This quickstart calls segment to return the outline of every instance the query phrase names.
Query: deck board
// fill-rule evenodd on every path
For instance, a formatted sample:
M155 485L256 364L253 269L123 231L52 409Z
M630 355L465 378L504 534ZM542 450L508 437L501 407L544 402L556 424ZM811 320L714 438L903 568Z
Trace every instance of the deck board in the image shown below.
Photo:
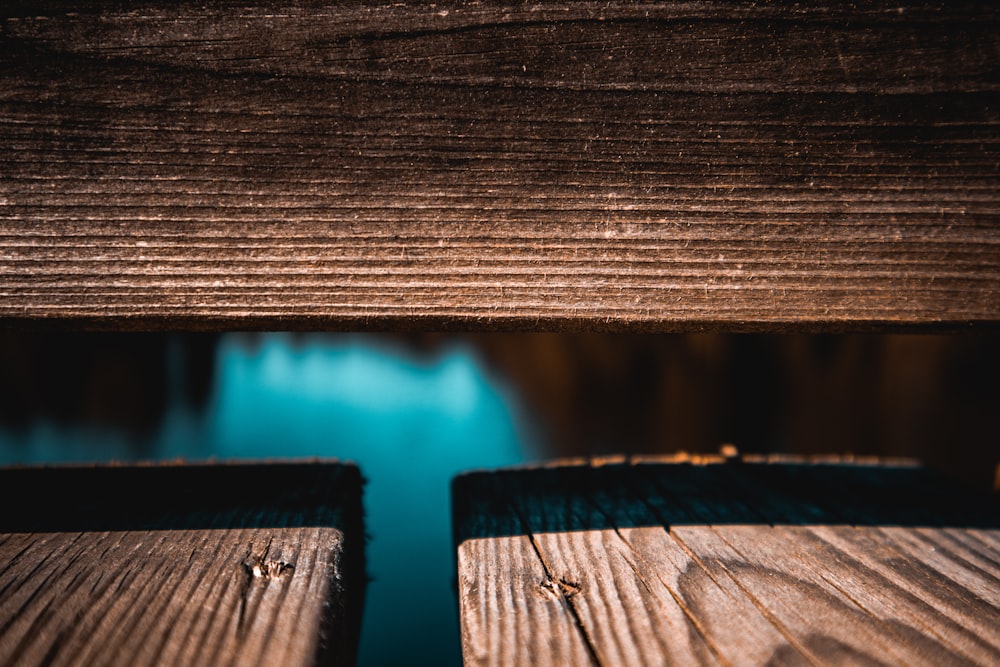
M0 523L0 664L37 665L145 665L354 664L364 588L360 493L361 482L357 467L334 464L225 465L22 469L0 469L0 497L5 508Z
M465 661L467 665L712 664L737 665L792 664L995 664L1000 657L1000 556L991 543L1000 535L1000 511L995 498L968 493L913 464L674 461L642 460L593 462L475 473L456 479L453 491L457 547L458 589Z
M50 1L5 3L0 10L0 318L6 324L106 328L457 329L831 331L909 328L957 330L1000 323L1000 69L1000 10L991 2L923 3L591 2L387 4L351 1L330 6L284 0L113 3Z

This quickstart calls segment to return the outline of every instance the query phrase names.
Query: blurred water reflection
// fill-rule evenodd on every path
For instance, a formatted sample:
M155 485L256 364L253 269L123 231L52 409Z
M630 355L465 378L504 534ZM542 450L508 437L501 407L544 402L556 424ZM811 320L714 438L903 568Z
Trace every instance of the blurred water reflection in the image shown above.
M194 413L180 396L168 399L160 431L138 451L122 433L41 423L19 432L0 430L0 450L6 463L151 458L203 459L333 457L357 461L368 481L365 494L368 572L374 578L367 590L360 653L361 665L422 664L460 664L460 651L453 585L453 562L448 491L450 479L457 473L474 468L516 464L530 457L530 435L517 418L519 410L505 390L486 373L471 348L457 343L437 348L433 355L421 356L386 341L347 336L299 337L272 335L250 337L229 335L219 339L214 390L203 413Z

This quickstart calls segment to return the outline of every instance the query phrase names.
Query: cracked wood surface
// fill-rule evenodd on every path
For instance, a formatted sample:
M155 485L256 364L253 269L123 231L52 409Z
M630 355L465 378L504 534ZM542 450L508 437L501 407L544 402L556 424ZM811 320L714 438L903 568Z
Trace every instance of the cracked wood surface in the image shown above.
M353 465L303 464L0 469L0 496L6 509L0 519L0 665L277 665L354 664L364 580L360 474Z
M995 498L966 494L921 468L902 464L785 461L697 462L646 459L476 473L457 478L453 489L458 565L458 587L464 654L466 665L620 665L706 664L717 665L815 664L996 665L1000 659L1000 509Z
M995 2L585 2L310 3L287 0L98 2L14 0L0 6L0 320L8 324L114 328L494 328L672 330L850 330L902 326L953 329L1000 322L1000 69L1000 10Z

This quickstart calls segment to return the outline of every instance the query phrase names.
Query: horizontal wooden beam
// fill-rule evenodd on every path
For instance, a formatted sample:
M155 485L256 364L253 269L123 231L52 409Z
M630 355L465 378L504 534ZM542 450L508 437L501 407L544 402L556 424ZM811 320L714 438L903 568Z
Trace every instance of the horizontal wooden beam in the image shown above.
M594 665L947 664L995 665L1000 658L1000 507L988 498L961 492L920 467L794 460L748 463L736 459L727 463L653 460L567 465L471 474L457 479L453 488L463 649L466 665Z
M1000 323L1000 10L991 2L808 3L704 2L375 3L355 1L325 5L285 0L111 3L45 0L3 3L0 20L0 323L108 328L383 328L696 330L859 330L902 327L959 329Z
M353 465L309 464L108 467L0 470L0 500L6 509L0 516L0 663L24 665L118 665L353 664L357 646L364 581L360 472Z

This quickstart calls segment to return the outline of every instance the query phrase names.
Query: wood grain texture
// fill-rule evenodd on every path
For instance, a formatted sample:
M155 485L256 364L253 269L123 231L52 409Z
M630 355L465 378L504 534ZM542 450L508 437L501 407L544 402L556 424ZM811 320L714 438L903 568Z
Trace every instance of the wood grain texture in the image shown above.
M331 464L276 464L0 470L0 496L6 509L0 519L0 665L271 665L354 664L364 583L360 476L356 467Z
M6 2L0 10L0 320L9 324L117 328L333 328L855 330L901 326L957 329L1000 322L1000 12L994 2L903 3L611 2L308 3L285 0L118 2Z
M821 664L994 665L1000 658L1000 511L995 498L966 494L917 466L802 461L700 462L645 459L478 473L457 478L453 490L457 547L458 591L466 665L704 664L709 665Z

